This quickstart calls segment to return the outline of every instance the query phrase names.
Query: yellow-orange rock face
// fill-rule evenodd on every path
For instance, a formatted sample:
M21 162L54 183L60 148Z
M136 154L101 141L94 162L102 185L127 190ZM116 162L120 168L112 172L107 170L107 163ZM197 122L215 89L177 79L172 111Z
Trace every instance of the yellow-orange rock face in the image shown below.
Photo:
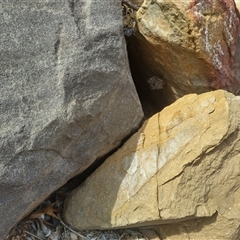
M135 226L144 226L173 223L205 218L209 220L213 217L231 219L233 229L228 229L229 237L240 225L240 206L238 201L240 182L239 176L240 170L240 153L239 149L240 143L239 120L240 98L221 90L200 95L192 94L182 98L145 122L141 129L134 135L115 153L106 160L86 181L83 185L72 193L67 202L65 212L65 218L68 223L78 229L98 229L117 228ZM215 230L222 227L219 220L220 226L216 223ZM167 236L166 232L161 229L163 233ZM206 236L211 233L205 232Z

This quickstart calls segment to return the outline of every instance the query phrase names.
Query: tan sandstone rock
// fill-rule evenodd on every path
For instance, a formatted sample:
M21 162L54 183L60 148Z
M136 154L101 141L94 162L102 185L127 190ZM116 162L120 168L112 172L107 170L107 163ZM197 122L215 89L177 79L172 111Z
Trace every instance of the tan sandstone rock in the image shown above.
M222 240L239 240L240 236L239 229L239 212L240 207L238 202L239 202L239 191L236 192L238 193L234 194L230 201L233 200L232 205L234 204L234 208L232 211L230 206L230 214L228 214L228 208L222 216L220 212L215 214L209 218L203 218L192 220L185 221L180 223L176 223L163 225L160 225L154 228L161 240Z
M213 226L216 232L218 228L224 232L222 225L231 225L225 233L231 235L240 225L240 208L238 199L240 182L239 176L240 170L240 143L239 120L240 98L221 90L198 95L194 94L185 96L145 122L141 129L134 135L115 153L111 156L76 190L70 196L65 207L65 220L71 225L78 229L101 229L176 223L194 219L206 219L204 228L198 226L198 231L202 229L208 231L208 221L212 222L217 219Z
M220 0L216 1L202 0L198 1L194 0L145 0L143 4L137 13L137 25L141 34L136 35L134 42L129 48L132 57L131 62L135 77L135 81L139 88L139 92L148 90L154 102L160 105L166 98L171 102L178 98L190 93L202 93L214 89L222 88L235 93L239 92L240 75L239 60L240 56L239 29L239 13L235 5L233 0Z

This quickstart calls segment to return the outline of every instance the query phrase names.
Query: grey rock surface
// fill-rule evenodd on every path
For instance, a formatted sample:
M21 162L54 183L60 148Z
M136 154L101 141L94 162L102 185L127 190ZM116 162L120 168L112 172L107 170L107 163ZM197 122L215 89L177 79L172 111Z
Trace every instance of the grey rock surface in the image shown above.
M55 1L51 0L43 1L10 1L0 0L0 134L0 217L1 221L0 234L0 239L4 238L13 225L41 202L46 197L72 177L84 170L98 158L107 153L119 144L121 140L137 128L143 116L141 106L130 75L124 38L122 31L121 3L117 1L82 1Z

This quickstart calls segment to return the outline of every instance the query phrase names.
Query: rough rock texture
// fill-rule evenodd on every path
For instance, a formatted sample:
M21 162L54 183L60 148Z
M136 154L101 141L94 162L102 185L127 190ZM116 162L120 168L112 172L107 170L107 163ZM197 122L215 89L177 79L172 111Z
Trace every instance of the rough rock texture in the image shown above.
M135 134L95 172L76 190L71 194L66 204L65 213L65 220L77 229L114 228L134 226L145 226L159 224L165 224L185 221L191 219L200 219L203 223L196 228L192 227L192 231L204 230L203 237L213 233L209 229L214 227L215 234L220 229L219 233L227 237L236 234L240 237L238 230L240 226L240 207L238 199L240 192L240 153L239 149L240 143L239 119L240 98L222 90L218 90L198 95L194 94L186 95L145 122L141 129ZM215 221L217 222L210 226L205 226Z
M227 208L222 216L220 211L212 216L212 217L186 221L179 223L168 224L164 225L160 225L154 228L155 232L157 232L161 240L222 240L239 240L240 235L239 226L239 218L240 208L239 199L240 195L240 191L237 191L233 193L232 192L233 196L229 196L227 200L231 202L228 206L230 209L230 213Z
M239 65L240 61L240 38L238 38L238 41L236 43L236 52L233 59L233 63L232 65L234 77L236 78L239 83L240 79L240 63ZM240 1L238 0L236 0L235 2L236 4L236 6L239 12L240 9Z
M239 61L240 57L239 26L239 14L236 8L233 0L220 0L216 1L202 0L198 1L194 0L189 1L181 0L145 0L142 6L137 13L137 25L141 34L136 34L129 43L129 49L133 73L138 90L143 97L150 99L157 105L161 106L167 98L170 103L186 94L193 93L202 93L214 89L222 88L230 91L234 93L239 93L240 73Z
M235 0L236 7L237 7L239 11L240 8L240 1L239 0Z
M1 27L0 48L0 203L0 217L1 221L0 234L1 240L13 224L26 214L57 188L62 185L71 177L85 169L98 158L107 153L119 144L121 140L137 128L143 116L140 104L130 75L124 38L122 32L121 2L116 1L65 1L0 1L0 23Z
M139 7L143 4L144 0L132 0L131 2Z

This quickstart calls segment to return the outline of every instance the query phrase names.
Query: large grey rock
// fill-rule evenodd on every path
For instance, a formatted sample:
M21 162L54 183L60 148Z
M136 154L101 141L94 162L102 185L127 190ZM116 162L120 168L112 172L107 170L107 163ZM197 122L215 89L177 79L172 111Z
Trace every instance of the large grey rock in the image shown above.
M0 0L0 7L0 88L0 219L4 219L0 225L0 239L4 238L9 229L53 191L63 184L70 178L86 169L97 158L102 156L118 145L122 139L137 127L143 116L140 104L130 75L124 39L122 32L121 5L119 1L73 1L10 1Z

